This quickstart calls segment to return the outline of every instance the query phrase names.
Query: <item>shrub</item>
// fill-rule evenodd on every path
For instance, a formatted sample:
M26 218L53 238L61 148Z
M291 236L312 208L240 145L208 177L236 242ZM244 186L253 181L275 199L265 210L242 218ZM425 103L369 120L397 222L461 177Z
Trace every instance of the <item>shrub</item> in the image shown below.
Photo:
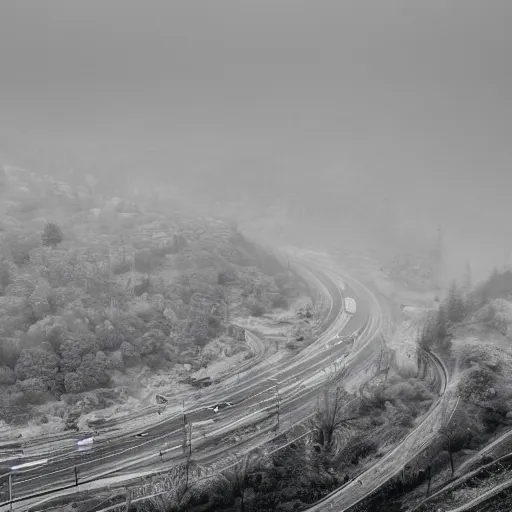
M148 293L150 289L150 282L149 278L144 278L141 283L139 283L134 286L134 290L135 296L140 296L144 294L144 293Z
M112 352L107 355L106 365L106 369L124 371L124 364L123 355L120 350L115 350L117 351Z
M0 262L0 294L10 285L13 280L14 276L14 272L12 270L12 264L6 261Z
M26 349L21 352L21 354L15 368L15 373L18 380L24 380L32 378L40 378L45 381L50 381L55 380L58 371L59 359L54 353L40 349Z
M107 385L110 379L108 373L106 372L107 364L106 355L102 352L98 351L96 355L88 353L83 357L79 367L77 368L76 372L83 386L84 390L88 390Z
M9 248L14 264L20 267L30 262L30 252L37 247L40 246L40 241L38 237L21 234L17 234L6 237L5 243Z
M132 308L132 312L139 318L145 322L149 322L155 315L155 311L150 303L143 301L135 302Z
M289 305L288 301L285 296L284 296L280 294L274 297L272 301L272 307L275 308L279 308L286 309L290 306Z
M167 364L167 360L160 355L154 354L150 354L142 356L142 363L146 365L150 370L157 370L162 368Z
M124 341L120 347L120 351L122 354L124 362L126 366L132 366L137 364L140 360L140 354L130 342Z
M125 260L124 261L116 262L114 265L113 269L113 273L116 275L121 275L126 273L130 271L132 267L132 265L129 261Z
M388 397L385 391L382 387L376 387L373 391L371 396L367 399L369 407L374 409L385 410L386 406L386 402L388 401Z
M44 403L48 397L48 393L49 389L45 383L41 378L30 378L25 380L17 382L17 386L19 390L23 393L25 403L30 404L38 405Z
M460 380L458 389L460 397L464 400L469 402L470 401L479 400L483 399L487 390L492 387L495 381L495 376L488 368L475 367L465 372Z
M21 351L18 343L15 339L11 338L2 338L0 341L0 361L5 365L13 370L20 356Z
M155 354L162 352L166 338L165 334L161 331L157 329L152 329L137 340L136 348L138 348L140 355L144 355Z
M229 270L219 271L217 278L217 284L224 286L228 284L233 283L237 281L236 275L231 271Z
M203 334L198 333L194 335L194 342L198 347L202 349L203 348L207 345L209 341L208 337L203 335Z
M222 329L222 325L221 321L217 318L213 316L210 315L208 318L208 336L209 338L213 338L217 337L220 333Z
M497 410L483 409L481 415L482 422L485 429L489 434L493 432L501 425L505 424L505 414L501 411Z
M149 275L153 273L162 263L164 255L160 253L158 249L143 249L135 253L134 260L134 266L137 271Z
M264 306L258 303L255 303L250 306L250 312L251 316L256 317L260 317L265 313L265 309Z
M63 342L67 333L65 329L62 325L58 324L54 324L45 331L45 337L47 342L49 342L53 349L56 353L60 353L60 349Z
M356 465L359 461L359 460L367 457L373 453L377 452L378 446L376 442L368 438L360 436L356 436L348 443L346 447L343 451L344 458L350 462L351 464Z
M74 394L82 392L85 388L81 378L76 372L69 372L65 374L64 385L66 393Z
M394 401L397 399L407 402L420 402L432 399L433 397L432 393L427 389L422 381L417 379L408 379L389 386L386 390L386 397Z
M398 415L397 421L400 426L407 428L411 428L413 425L413 415L407 412L404 412Z
M69 339L63 342L60 350L61 356L60 367L62 372L64 373L76 371L80 365L83 357L87 354L96 350L97 350L97 346L90 337L84 337L86 336L74 339Z
M13 384L16 382L16 378L14 373L12 369L7 366L3 365L4 366L0 366L0 386Z
M99 348L103 350L115 351L119 348L124 340L123 334L117 330L112 332L111 331L99 330L97 336L98 340Z

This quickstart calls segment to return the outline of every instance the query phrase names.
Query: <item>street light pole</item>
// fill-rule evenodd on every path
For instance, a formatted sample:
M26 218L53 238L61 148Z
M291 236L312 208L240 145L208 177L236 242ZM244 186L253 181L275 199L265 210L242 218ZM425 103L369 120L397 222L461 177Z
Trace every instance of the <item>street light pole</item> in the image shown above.
M280 424L280 398L278 384L276 384L276 391L277 409L277 428L279 428Z
M189 448L189 452L188 457L190 458L192 455L192 422L190 422L189 425L189 436L188 434L189 442L188 444Z

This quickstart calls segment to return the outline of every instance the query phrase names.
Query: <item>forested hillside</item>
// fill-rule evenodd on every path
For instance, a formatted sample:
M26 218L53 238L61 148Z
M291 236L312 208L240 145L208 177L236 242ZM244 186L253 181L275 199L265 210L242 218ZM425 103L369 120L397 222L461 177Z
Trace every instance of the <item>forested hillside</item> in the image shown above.
M308 291L306 285L272 254L245 239L235 226L212 218L152 212L139 205L118 198L100 199L85 187L72 188L49 177L12 169L2 174L2 206L0 241L0 419L13 424L22 424L35 415L45 424L50 414L65 420L71 406L82 403L82 410L100 408L127 397L132 391L128 385L137 376L178 369L192 371L208 366L213 360L230 357L241 351L249 359L251 354L240 328L232 323L233 319L251 316L260 317L273 309L286 310ZM53 403L51 409L39 406Z

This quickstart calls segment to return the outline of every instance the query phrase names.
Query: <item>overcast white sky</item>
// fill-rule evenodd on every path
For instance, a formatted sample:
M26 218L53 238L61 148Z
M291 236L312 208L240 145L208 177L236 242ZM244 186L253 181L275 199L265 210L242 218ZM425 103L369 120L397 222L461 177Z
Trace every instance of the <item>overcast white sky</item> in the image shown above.
M512 239L512 96L512 2L508 0L214 0L32 0L1 0L0 9L0 154L46 165L72 165L105 171L117 166L150 164L162 174L167 169L202 175L238 158L249 160L268 153L286 154L299 172L315 172L315 165L329 165L341 174L362 174L381 191L387 191L407 206L435 215L448 211L452 225L474 240L489 239L502 255L507 238Z

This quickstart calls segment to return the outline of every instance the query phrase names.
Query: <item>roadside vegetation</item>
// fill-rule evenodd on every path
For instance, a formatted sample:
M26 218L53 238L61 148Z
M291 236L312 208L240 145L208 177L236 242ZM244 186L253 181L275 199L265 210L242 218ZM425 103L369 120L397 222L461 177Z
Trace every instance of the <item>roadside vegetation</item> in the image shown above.
M354 510L361 512L378 508L383 511L415 510L422 512L433 510L448 510L469 502L507 479L512 449L507 433L512 427L512 329L512 272L508 269L494 270L488 279L473 288L468 266L462 285L451 283L446 296L435 311L429 313L418 332L419 364L425 358L421 356L431 351L439 353L457 375L458 406L453 415L449 415L438 433L436 440L384 487ZM508 491L504 490L473 510L507 510L505 503L510 499ZM479 451L501 435L504 441L479 456Z
M205 477L205 468L196 467L198 478L190 480L190 485L177 503L174 494L161 493L157 504L153 498L133 503L133 510L148 512L164 511L212 511L276 511L303 510L343 484L351 480L385 454L400 439L404 437L417 420L430 407L434 394L422 381L415 378L403 378L392 371L386 381L366 386L363 394L350 394L334 382L327 387L318 401L315 412L309 421L291 431L278 435L261 449L249 453L226 469L209 477ZM168 477L163 477L139 495L151 495L167 481Z

